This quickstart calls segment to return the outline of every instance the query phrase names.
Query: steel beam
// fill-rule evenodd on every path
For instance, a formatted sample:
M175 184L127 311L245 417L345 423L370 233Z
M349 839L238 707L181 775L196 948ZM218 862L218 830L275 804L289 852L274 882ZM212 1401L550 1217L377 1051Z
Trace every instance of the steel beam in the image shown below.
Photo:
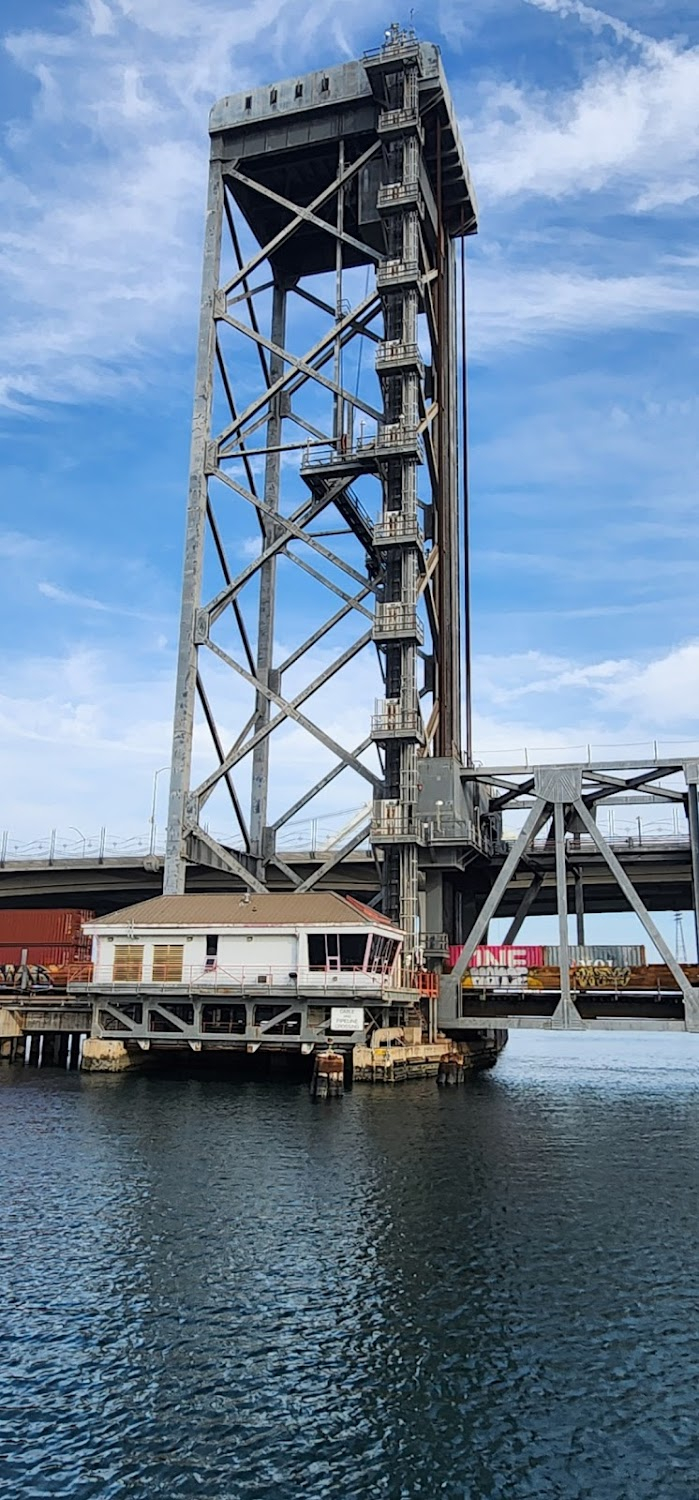
M536 872L523 896L516 913L505 936L504 941L505 946L514 944L524 922L535 904L544 882L544 875Z
M578 946L585 946L585 920L584 897L584 883L582 871L577 867L574 877L575 904L576 920L576 938Z
M559 932L559 965L561 997L553 1018L553 1024L568 1029L576 1025L580 1020L571 996L568 923L567 874L565 856L565 818L563 804L557 801L554 805L554 826L556 885Z
M258 690L255 701L254 736L256 742L252 751L252 771L250 825L250 848L256 859L261 860L263 852L263 837L267 819L269 784L269 742L270 700ZM256 672L259 683L269 683L273 660L275 610L276 554L263 563L260 570ZM282 416L279 396L270 401L267 429L268 450L265 467L264 501L267 514L276 515L279 509L280 491ZM283 284L275 280L272 303L272 348L269 369L269 384L273 384L284 371L282 350L286 327L287 290ZM262 520L264 547L274 540L273 521Z
M203 578L204 540L208 498L206 458L213 406L213 365L216 343L214 312L220 257L223 210L223 184L220 163L213 160L210 166L204 249L200 317L190 460L190 473L172 749L168 824L163 888L166 895L184 892L186 863L184 844L186 801L190 784L196 695L197 659L195 628Z
M450 979L460 983L475 951L487 930L489 922L496 914L503 895L524 854L531 846L537 834L550 814L550 805L542 799L537 798L521 831L514 843L486 900L473 925L459 957L451 972Z
M690 846L692 873L692 892L694 925L697 960L699 961L699 797L697 783L692 781L688 781L687 788L687 804Z

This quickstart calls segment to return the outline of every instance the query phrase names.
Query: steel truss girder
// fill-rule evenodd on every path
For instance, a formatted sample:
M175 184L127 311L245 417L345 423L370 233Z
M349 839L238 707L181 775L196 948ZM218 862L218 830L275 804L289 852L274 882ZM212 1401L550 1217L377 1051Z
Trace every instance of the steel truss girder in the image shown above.
M367 1022L373 1011L385 1011L395 1017L408 1009L405 999L377 1002L375 997L329 997L322 993L313 997L296 995L292 992L281 998L271 997L261 986L259 995L211 992L206 994L171 991L166 995L114 995L111 991L96 995L91 999L93 1019L91 1035L100 1039L139 1043L253 1046L266 1045L314 1048L338 1036L331 1030L331 1011L334 1004L351 1004L363 1008ZM225 1009L234 1007L242 1024L235 1030L226 1027L203 1019L204 1007ZM366 1032L362 1031L341 1034L342 1045L364 1044ZM191 1020L184 1019L174 1006L191 1010ZM261 1007L275 1013L262 1019L258 1014ZM289 1023L297 1018L299 1023L289 1030Z
M440 1022L455 1031L474 1020L461 982L476 948L486 938L489 921L496 915L506 889L522 863L532 861L533 876L505 939L513 942L525 918L533 909L544 878L537 868L535 840L548 819L552 824L555 856L556 908L559 924L560 1000L547 1022L524 1017L518 1023L504 1004L498 1024L544 1024L565 1029L585 1026L571 991L568 941L569 873L573 875L576 914L580 923L584 916L582 885L574 870L576 849L568 856L564 842L568 824L577 819L669 970L682 1000L684 1030L699 1031L699 990L695 989L668 945L618 857L596 823L592 810L606 799L614 800L622 789L642 797L648 786L665 792L669 802L690 800L699 780L699 765L671 760L640 765L634 762L618 763L613 769L636 773L620 777L604 765L584 765L484 769L466 772L469 780L506 788L505 793L493 799L491 806L499 809L517 799L517 806L528 806L528 816L472 926L452 973L441 982ZM694 838L690 816L690 840L695 863L694 897L695 915L699 907L699 818ZM683 774L687 792L674 787L658 789L657 780ZM490 1010L484 1024L494 1024Z

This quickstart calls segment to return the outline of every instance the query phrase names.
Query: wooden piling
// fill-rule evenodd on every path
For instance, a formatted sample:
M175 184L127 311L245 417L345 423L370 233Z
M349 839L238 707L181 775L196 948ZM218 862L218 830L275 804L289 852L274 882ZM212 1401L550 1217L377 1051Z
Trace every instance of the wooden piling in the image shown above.
M314 1098L339 1098L343 1096L344 1090L344 1059L341 1053L329 1050L316 1055L311 1083L311 1092Z
M438 1086L456 1086L464 1082L464 1062L463 1057L459 1052L452 1051L444 1054L440 1059L437 1077Z

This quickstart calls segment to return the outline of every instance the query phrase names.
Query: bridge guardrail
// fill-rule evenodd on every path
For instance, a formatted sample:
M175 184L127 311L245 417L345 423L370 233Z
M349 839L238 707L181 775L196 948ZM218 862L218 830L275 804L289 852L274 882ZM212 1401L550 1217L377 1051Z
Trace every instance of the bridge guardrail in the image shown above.
M196 990L217 995L234 990L243 995L253 990L256 994L285 990L291 995L301 991L327 999L340 992L365 993L375 999L400 990L418 997L438 994L439 976L435 973L419 970L399 969L391 974L360 969L296 971L287 965L264 968L260 965L216 966L208 969L202 964L184 965L180 976L170 979L144 976L114 980L111 965L80 965L68 985L93 985L116 996L146 993Z

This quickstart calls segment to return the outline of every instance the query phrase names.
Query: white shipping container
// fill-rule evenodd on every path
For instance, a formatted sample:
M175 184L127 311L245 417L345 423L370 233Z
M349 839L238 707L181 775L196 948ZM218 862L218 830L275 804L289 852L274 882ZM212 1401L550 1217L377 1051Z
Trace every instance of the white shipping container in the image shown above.
M616 968L627 968L642 967L646 965L646 951L644 945L610 945L570 945L569 950L569 960L571 964L603 964ZM555 967L559 965L559 946L544 947L544 960L546 966Z

